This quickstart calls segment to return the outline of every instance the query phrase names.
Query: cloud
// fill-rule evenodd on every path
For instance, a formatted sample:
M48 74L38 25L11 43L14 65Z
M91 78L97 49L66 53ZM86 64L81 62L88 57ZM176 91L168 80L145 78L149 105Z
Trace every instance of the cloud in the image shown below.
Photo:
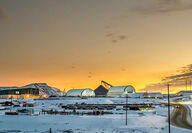
M121 35L121 34L116 28L119 26L114 26L118 24L118 22L122 23L122 20L131 17L133 13L141 14L146 15L159 14L163 14L177 12L181 11L192 10L192 0L147 0L143 1L141 0L137 0L137 4L133 7L127 11L122 15L118 17L112 18L114 20L109 22L111 23L109 24L106 26L105 25L105 29L107 32L106 37L109 38L112 43L115 43L123 41L128 37L125 35ZM109 31L110 29L110 33Z
M72 69L75 69L76 67L75 63L74 65L73 63L71 66Z
M182 87L186 86L186 81L188 85L189 85L192 80L192 64L190 64L188 65L183 67L178 70L179 73L173 74L162 78L161 82L155 84L151 84L147 85L143 90L142 88L143 92L145 90L153 90L151 91L156 90L165 89L167 84L169 83L172 87L177 87L175 88Z
M156 13L154 14L161 13L168 13L182 11L188 10L192 10L192 1L186 0L156 0L152 1L152 2L145 5L140 5L132 9L131 11L136 12L142 14L152 14Z
M113 52L110 50L108 50L107 53L110 54Z
M5 20L9 17L8 16L6 12L3 8L0 7L0 20Z
M111 39L112 43L117 43L117 40L112 40Z
M151 84L146 86L145 88L141 89L141 91L158 91L164 89L166 85L165 83L158 83L154 84Z
M110 32L105 35L105 36L109 38L110 39L112 43L117 43L118 41L122 41L126 39L128 37L125 35L115 35L118 33Z
M116 29L115 31L115 27L117 26L114 26L110 25L112 26L107 26L105 27L106 31L105 37L107 37L112 43L116 43L124 40L128 37L127 36L119 33L120 32L116 32L119 30Z
M126 71L126 69L125 68L121 68L121 71Z
M106 34L106 37L111 37L115 34L113 33L110 33Z
M93 76L92 77L92 72L89 72L88 74L88 78L92 78Z
M162 79L162 81L169 81L167 82L172 81L176 81L187 80L192 79L192 64L190 64L186 66L181 68L179 71L180 73L179 74L175 74L170 76L168 76Z
M123 40L127 38L125 35L121 35L119 36L120 40Z

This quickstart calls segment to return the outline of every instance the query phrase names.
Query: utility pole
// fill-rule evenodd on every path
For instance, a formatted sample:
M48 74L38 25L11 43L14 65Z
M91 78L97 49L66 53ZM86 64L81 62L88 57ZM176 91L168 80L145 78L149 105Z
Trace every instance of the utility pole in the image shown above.
M128 94L126 94L126 126L127 124L127 118L128 116L127 117L128 113L127 115L128 109Z
M190 79L190 92L191 90L191 86L192 82L191 84L192 81Z
M170 128L170 101L169 88L170 87L169 83L167 84L168 90L168 125L169 133L171 133Z
M50 127L49 133L52 133L52 129Z
M186 81L186 92L187 90L187 79Z

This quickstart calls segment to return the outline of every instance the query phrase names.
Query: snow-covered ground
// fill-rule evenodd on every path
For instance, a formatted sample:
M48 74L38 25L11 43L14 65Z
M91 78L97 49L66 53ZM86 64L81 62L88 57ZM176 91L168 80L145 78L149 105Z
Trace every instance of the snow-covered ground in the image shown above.
M75 132L107 132L113 132L130 131L134 130L143 131L149 131L152 133L161 131L161 127L165 126L166 124L165 119L167 118L163 117L154 115L138 116L140 115L130 115L132 114L128 115L128 126L125 126L125 115L115 115L93 116L66 116L54 115L50 116L46 115L38 116L1 116L0 126L1 130L11 130L32 131L45 131L50 129L48 128L52 128L54 131L56 130L60 131L65 130L71 130Z
M192 116L192 100L191 96L189 97L182 98L183 105L184 104L185 104L190 108L191 112L191 118Z
M0 132L11 132L13 133L18 132L33 133L44 132L48 132L51 127L53 132L60 133L66 132L83 133L126 133L167 133L168 131L167 125L166 119L167 121L167 107L163 105L156 105L155 108L156 113L143 112L137 111L128 111L128 126L125 125L125 121L126 115L124 110L121 110L122 114L113 114L93 116L83 115L84 116L76 115L47 115L49 114L35 116L27 115L15 115L17 116L4 115L4 111L0 111ZM35 102L39 105L35 107L29 107L34 109L36 113L37 112L43 109L52 109L63 110L57 106L60 104L66 105L64 104L84 103L107 104L125 103L125 98L90 98L88 99L78 99L44 100L36 100L30 102ZM129 103L153 103L157 104L166 100L160 99L139 99L129 98ZM171 131L174 133L191 133L192 131L171 126ZM12 108L12 110L16 110L16 108Z

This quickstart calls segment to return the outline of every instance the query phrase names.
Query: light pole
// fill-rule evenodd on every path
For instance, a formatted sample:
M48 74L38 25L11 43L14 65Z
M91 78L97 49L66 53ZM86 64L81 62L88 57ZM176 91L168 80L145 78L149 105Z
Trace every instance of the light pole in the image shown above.
M167 84L168 90L168 125L169 133L171 133L170 128L170 101L169 88L170 87L169 83Z
M128 94L126 94L126 126L127 124L127 118L128 116L127 117L128 113L127 115L128 109Z

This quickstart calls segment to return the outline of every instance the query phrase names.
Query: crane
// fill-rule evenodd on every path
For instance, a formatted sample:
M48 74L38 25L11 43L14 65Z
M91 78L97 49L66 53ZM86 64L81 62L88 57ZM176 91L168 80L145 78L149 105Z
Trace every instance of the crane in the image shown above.
M108 83L107 82L102 80L101 83L101 85L103 85L107 88L113 87L112 86L112 85Z

